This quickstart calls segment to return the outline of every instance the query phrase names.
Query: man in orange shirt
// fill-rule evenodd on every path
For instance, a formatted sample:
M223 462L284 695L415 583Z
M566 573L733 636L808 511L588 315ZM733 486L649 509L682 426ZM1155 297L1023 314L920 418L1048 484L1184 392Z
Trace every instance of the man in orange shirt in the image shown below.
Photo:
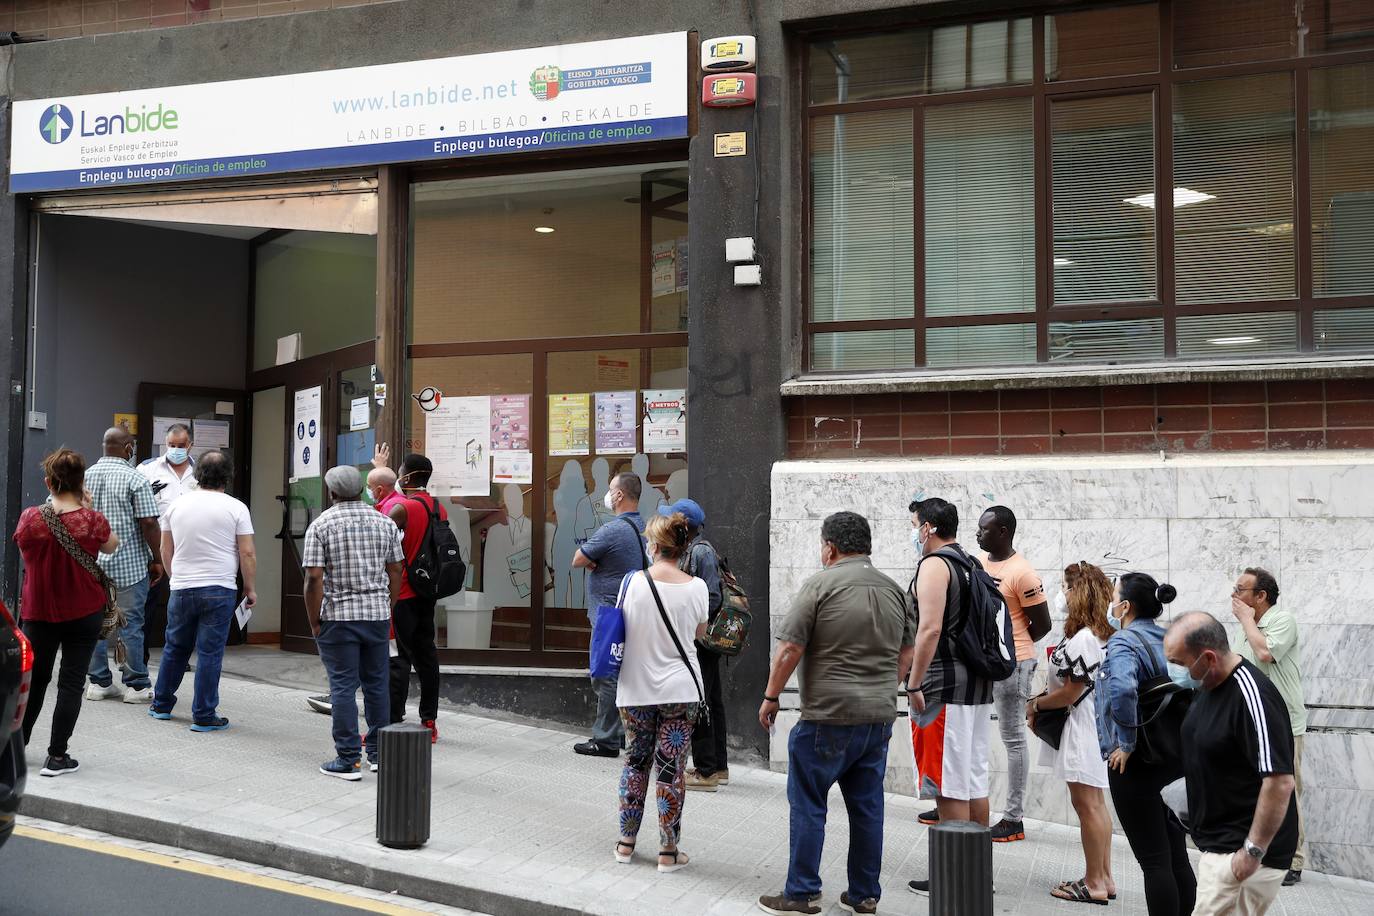
M1031 698L1032 682L1037 664L1035 643L1051 630L1051 619L1042 581L1032 564L1013 547L1017 518L1009 508L998 505L989 508L980 517L977 535L978 546L985 553L984 568L998 583L1012 620L1018 665L1013 676L994 684L994 705L1008 761L1008 795L1001 820L991 828L993 842L1012 842L1024 839L1023 808L1029 768L1024 712L1027 701ZM934 823L938 818L937 812L927 812L920 817L922 823Z

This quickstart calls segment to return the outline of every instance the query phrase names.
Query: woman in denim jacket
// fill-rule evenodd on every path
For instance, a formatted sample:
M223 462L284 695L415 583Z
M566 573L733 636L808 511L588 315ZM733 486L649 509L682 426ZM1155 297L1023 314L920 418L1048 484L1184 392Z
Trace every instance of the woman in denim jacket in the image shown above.
M1108 641L1104 663L1100 671L1095 700L1100 748L1109 765L1108 780L1115 809L1132 851L1144 872L1144 888L1149 916L1188 916L1195 906L1196 880L1188 859L1184 830L1162 802L1161 791L1172 779L1170 773L1130 758L1136 747L1138 685L1167 669L1163 648L1164 629L1156 622L1165 604L1173 601L1177 593L1173 586L1159 583L1147 574L1131 572L1122 576L1116 587L1113 603L1107 609L1108 622L1117 631Z

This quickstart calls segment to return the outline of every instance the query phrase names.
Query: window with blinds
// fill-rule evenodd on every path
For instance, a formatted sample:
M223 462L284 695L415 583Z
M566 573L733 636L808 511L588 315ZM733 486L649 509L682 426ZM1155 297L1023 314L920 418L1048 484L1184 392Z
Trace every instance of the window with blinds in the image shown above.
M1176 298L1180 304L1282 299L1296 296L1293 75L1285 72L1235 78L1182 83L1175 87L1173 204L1175 228ZM1138 205L1154 207L1154 199Z
M808 101L809 198L803 370L839 372L1095 363L1113 365L1267 359L1305 352L1374 353L1374 0L1104 0L1043 5L1042 11L1013 18L923 16L924 26L809 37L798 89Z
M1155 192L1154 95L1140 94L1054 102L1052 106L1053 298L1054 304L1156 300L1155 211L1130 201Z
M1313 294L1322 297L1374 294L1374 62L1335 68L1312 70L1309 77L1310 95L1309 111Z
M1034 143L1031 99L1017 98L996 101L933 106L925 110L924 132L925 296L927 316L946 316L1035 311Z
M818 117L812 120L811 192L812 210L811 296L813 321L826 321L910 317L914 314L913 261L913 140L911 111L900 110Z

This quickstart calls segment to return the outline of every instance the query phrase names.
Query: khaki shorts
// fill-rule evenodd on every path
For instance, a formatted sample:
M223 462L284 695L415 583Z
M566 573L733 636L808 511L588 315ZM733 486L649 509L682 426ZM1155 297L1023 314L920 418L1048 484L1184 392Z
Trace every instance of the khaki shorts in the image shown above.
M1263 916L1276 898L1286 873L1282 870L1262 867L1242 884L1237 882L1231 870L1231 854L1202 853L1199 865L1196 904L1191 916Z

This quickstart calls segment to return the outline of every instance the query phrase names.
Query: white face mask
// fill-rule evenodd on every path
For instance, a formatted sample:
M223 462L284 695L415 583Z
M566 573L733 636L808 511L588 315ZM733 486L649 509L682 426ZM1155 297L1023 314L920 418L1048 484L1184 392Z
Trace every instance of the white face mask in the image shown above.
M1054 602L1055 611L1061 615L1067 615L1067 600L1066 593L1061 590L1055 595Z
M608 490L603 499L603 503L607 511L614 511L614 502L612 492Z

